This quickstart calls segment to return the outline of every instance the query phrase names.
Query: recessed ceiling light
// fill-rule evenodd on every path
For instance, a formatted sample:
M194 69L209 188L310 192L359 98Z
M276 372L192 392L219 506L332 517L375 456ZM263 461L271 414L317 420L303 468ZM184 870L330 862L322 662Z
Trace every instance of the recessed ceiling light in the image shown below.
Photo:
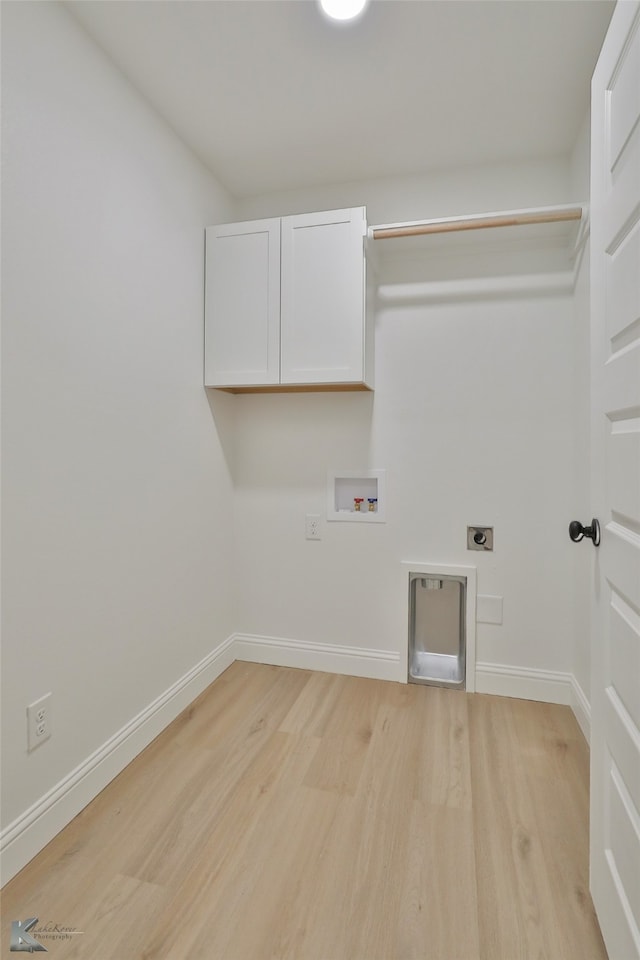
M353 19L362 13L369 0L320 0L320 5L325 14L332 19L344 21Z

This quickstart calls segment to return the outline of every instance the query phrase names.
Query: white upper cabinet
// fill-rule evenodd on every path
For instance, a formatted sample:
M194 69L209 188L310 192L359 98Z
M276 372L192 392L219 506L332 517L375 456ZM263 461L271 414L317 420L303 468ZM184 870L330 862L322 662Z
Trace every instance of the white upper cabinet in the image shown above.
M289 217L282 219L281 338L281 380L282 384L359 382L363 380L364 300L364 255L363 238L366 234L364 208Z
M280 368L279 348L280 334L280 219L271 219L213 226L206 229L205 385L227 385L278 384Z
M366 215L363 207L211 227L206 232L205 384L240 392L264 389L370 389L372 369L372 343L366 321L365 260Z

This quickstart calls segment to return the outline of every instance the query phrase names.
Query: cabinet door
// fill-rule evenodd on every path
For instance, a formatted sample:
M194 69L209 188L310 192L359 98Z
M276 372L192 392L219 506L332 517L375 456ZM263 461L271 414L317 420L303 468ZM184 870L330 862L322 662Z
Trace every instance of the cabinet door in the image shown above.
M280 219L273 219L213 226L206 229L205 352L205 386L231 386L277 384L279 379L280 249Z
M356 208L282 218L281 338L281 384L340 383L362 382L364 375L364 238L366 232L365 209Z

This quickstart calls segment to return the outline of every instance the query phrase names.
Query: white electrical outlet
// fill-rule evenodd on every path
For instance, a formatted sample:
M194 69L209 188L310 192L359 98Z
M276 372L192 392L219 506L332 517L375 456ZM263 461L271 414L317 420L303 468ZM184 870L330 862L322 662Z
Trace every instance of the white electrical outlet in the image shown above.
M307 540L321 540L320 527L320 522L321 518L320 515L312 514L307 514L305 520L305 536Z
M51 705L52 701L52 694L49 693L27 707L27 717L28 751L31 751L48 739L51 735L52 709Z

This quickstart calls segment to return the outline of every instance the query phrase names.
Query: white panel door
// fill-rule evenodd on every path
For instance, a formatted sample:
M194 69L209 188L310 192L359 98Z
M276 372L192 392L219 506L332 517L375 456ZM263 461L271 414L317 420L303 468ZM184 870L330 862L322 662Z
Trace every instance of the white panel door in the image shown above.
M364 337L365 279L364 238L366 234L365 208L356 208L282 218L281 352L281 380L282 384L337 383L361 382L364 377Z
M206 229L205 350L205 386L220 386L277 384L279 379L280 265L280 218L213 226Z
M595 552L591 692L591 889L610 960L638 960L640 956L640 2L623 0L617 4L592 82L591 282L592 286L592 475L594 510L602 525L602 542Z

